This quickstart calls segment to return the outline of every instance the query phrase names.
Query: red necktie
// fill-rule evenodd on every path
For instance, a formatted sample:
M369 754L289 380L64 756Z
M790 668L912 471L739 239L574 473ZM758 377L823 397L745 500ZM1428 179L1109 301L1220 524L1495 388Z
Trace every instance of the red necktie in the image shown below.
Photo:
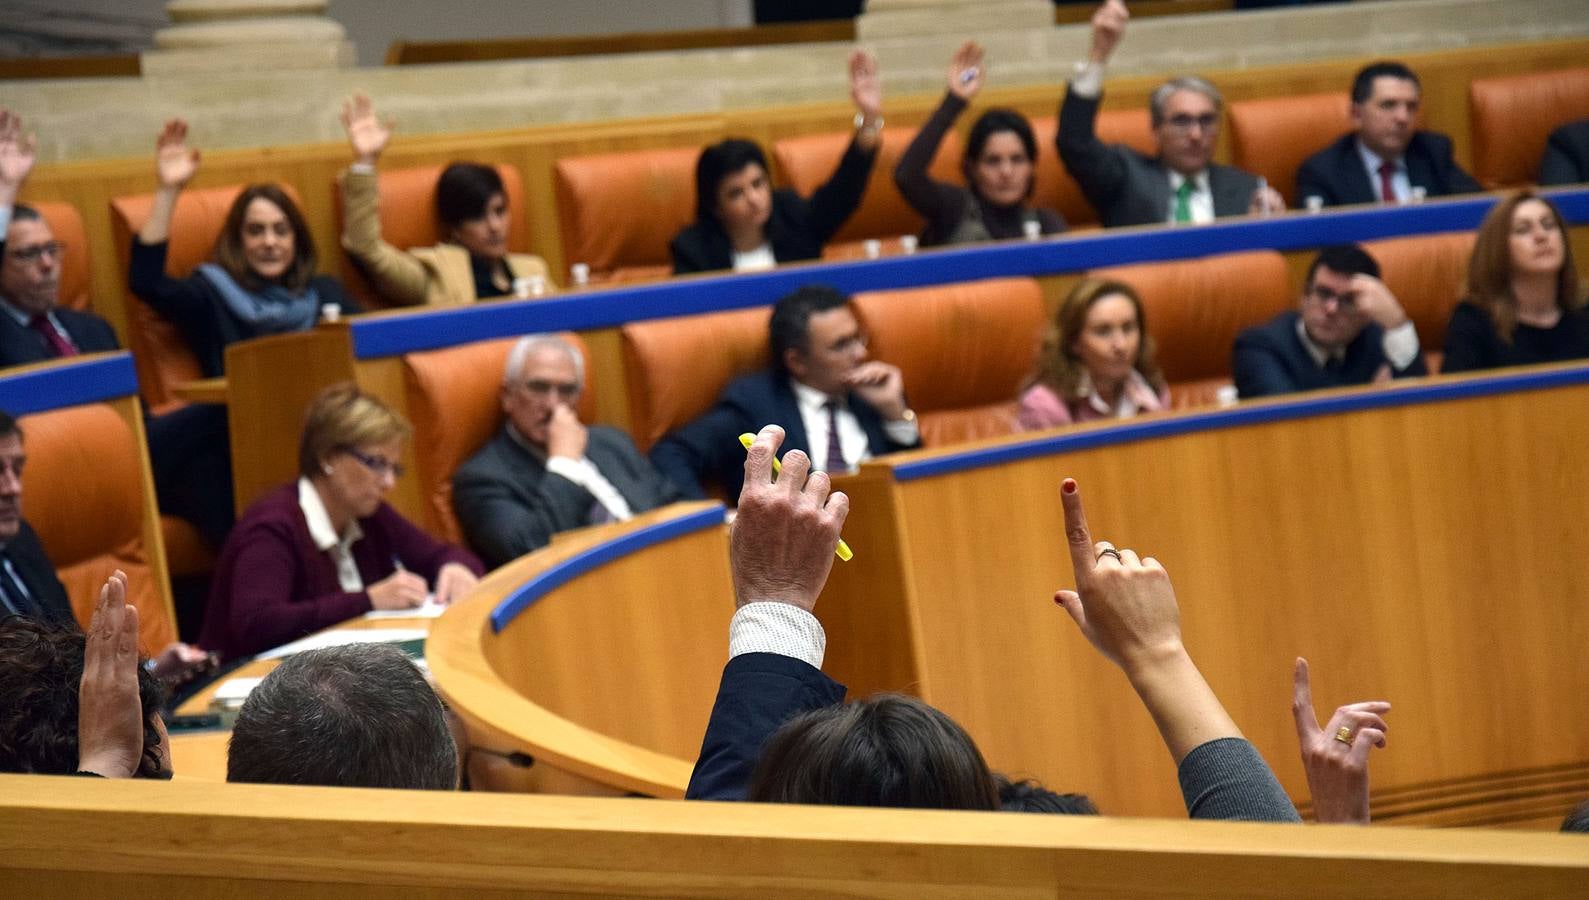
M1396 170L1394 163L1386 162L1379 165L1378 172L1380 178L1381 200L1387 203L1395 203L1397 199L1392 181L1392 177Z
M44 339L54 357L68 357L78 355L78 349L50 320L46 314L37 314L30 321L30 327L39 333Z

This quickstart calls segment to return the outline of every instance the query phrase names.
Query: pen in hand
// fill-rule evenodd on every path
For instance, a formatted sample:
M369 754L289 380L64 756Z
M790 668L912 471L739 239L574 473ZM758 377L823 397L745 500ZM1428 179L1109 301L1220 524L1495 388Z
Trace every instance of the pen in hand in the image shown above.
M847 543L841 537L834 552L841 561L850 561L853 557L853 552ZM740 442L748 452L754 441L755 435L748 433L742 433L739 437ZM772 463L774 475L781 473L781 462L774 456Z

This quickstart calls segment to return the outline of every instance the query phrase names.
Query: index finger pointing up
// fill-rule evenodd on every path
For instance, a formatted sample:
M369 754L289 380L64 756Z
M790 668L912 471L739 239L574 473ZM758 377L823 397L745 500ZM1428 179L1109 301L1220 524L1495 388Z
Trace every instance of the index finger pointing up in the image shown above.
M1077 483L1073 479L1065 478L1061 487L1061 497L1065 523L1065 530L1074 572L1078 587L1096 565L1092 541Z

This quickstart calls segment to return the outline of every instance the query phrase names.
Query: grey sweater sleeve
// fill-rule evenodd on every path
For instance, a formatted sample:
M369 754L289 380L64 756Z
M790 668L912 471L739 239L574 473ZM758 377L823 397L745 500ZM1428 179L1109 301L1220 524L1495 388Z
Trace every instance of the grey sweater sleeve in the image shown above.
M1264 760L1251 743L1241 738L1220 738L1196 746L1180 763L1178 775L1184 801L1190 818L1279 822L1301 822L1301 818Z

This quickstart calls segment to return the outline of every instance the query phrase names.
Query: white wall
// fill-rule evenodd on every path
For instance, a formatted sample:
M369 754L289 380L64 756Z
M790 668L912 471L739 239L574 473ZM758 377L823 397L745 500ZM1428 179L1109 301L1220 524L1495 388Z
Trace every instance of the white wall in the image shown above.
M747 26L752 24L751 0L472 0L332 0L328 13L346 28L358 51L359 65L380 65L388 46L395 40L453 40L502 37L563 36ZM72 53L136 52L151 47L153 31L168 24L164 0L0 0L0 56L57 55Z

